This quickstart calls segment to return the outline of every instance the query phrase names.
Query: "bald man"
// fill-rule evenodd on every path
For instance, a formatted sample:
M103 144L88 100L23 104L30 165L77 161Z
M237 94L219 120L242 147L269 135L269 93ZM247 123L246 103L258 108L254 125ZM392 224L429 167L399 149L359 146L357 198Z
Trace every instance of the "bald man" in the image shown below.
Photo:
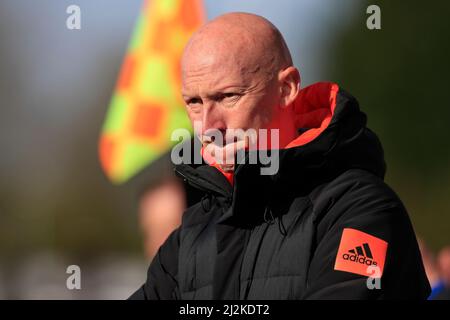
M176 167L176 172L188 184L202 193L204 197L185 211L181 226L173 232L161 247L150 265L145 284L132 295L131 299L426 299L430 291L414 232L405 208L397 196L384 182L385 166L382 147L376 135L366 127L366 115L360 111L356 100L334 83L318 83L300 90L300 73L293 65L287 45L277 28L260 16L243 13L230 13L212 20L195 33L186 47L182 60L182 93L188 113L202 146L202 164L184 163ZM263 160L269 149L277 170L268 174L264 170L269 164ZM236 129L257 134L234 135Z

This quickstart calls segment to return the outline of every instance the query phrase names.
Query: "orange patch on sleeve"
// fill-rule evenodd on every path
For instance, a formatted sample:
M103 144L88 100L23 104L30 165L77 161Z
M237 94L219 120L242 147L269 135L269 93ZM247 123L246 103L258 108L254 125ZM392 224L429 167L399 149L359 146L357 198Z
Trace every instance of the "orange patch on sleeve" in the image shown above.
M388 244L387 242L381 239L355 229L345 228L343 231L335 263L334 270L344 271L361 275L375 277L381 277L383 272ZM371 266L378 267L380 272L374 272L367 269Z

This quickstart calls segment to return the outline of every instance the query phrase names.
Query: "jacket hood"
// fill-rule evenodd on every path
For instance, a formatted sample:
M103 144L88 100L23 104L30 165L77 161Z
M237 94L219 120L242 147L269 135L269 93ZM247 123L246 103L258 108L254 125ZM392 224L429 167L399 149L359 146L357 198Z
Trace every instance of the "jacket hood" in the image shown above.
M330 179L346 170L354 168L367 170L384 179L386 168L383 149L377 136L371 130L366 127L367 117L360 109L356 99L336 84L328 82L321 82L309 86L301 90L294 106L296 116L294 120L300 134L284 149L280 151L280 166L278 171L272 179L287 182L301 178L304 184L305 179L313 184Z
M217 167L210 166L195 168L191 166L181 165L175 169L186 178L193 177L197 184L208 180L208 185L212 184L226 192L238 188L255 190L268 183L272 186L271 190L277 193L293 190L302 190L306 192L316 185L331 180L346 170L354 168L367 170L384 179L386 168L382 146L376 135L366 127L367 117L360 109L357 100L334 83L326 82L321 82L308 86L301 90L295 102L294 107L296 115L294 120L300 135L284 148L279 150L279 169L275 174L266 176L260 174L261 167L268 166L261 163L251 164L246 161L236 166L234 174L234 184L233 188ZM256 151L247 151L244 156L251 159L251 153Z

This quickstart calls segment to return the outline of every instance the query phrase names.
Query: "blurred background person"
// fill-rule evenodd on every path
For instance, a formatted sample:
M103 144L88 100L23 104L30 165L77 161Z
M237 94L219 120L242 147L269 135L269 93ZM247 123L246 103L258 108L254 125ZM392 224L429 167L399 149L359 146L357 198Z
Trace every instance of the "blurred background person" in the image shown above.
M434 296L436 300L450 300L450 245L440 250L439 255L438 253L437 263L440 276L444 289Z
M432 290L429 296L428 300L434 300L437 298L442 296L446 289L444 281L438 265L435 256L432 251L428 248L423 239L419 238L418 241L419 247L421 254L426 274Z
M440 250L438 257L438 264L440 273L445 284L449 289L450 287L450 245L449 245Z
M167 177L156 181L148 185L141 193L139 200L139 225L142 232L145 254L147 259L151 260L157 252L159 248L173 230L179 226L181 222L182 214L186 207L185 192L180 182L176 177Z

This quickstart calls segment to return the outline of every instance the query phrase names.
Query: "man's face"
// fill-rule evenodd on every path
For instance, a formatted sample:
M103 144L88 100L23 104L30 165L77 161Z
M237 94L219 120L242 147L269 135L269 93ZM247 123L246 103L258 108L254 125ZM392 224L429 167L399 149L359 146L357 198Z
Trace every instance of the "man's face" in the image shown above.
M212 55L202 54L187 58L183 65L183 72L182 93L190 120L195 127L194 123L201 124L201 132L197 132L204 146L208 144L208 130L214 129L224 133L224 143L231 141L227 134L227 129L241 129L245 130L252 129L264 129L279 128L279 121L276 107L279 101L279 90L277 76L264 71L256 64L251 64L238 58L228 57L220 54Z
M186 105L187 111L196 133L202 142L205 151L203 155L210 155L216 161L222 157L227 163L234 151L242 148L259 149L284 147L297 136L294 120L294 102L299 90L300 78L298 70L292 66L292 60L285 42L278 30L268 21L258 16L242 13L232 13L220 17L203 26L191 39L185 49L182 60L182 95ZM212 138L216 138L219 131L221 135L220 140L212 142ZM235 131L241 131L237 136Z

